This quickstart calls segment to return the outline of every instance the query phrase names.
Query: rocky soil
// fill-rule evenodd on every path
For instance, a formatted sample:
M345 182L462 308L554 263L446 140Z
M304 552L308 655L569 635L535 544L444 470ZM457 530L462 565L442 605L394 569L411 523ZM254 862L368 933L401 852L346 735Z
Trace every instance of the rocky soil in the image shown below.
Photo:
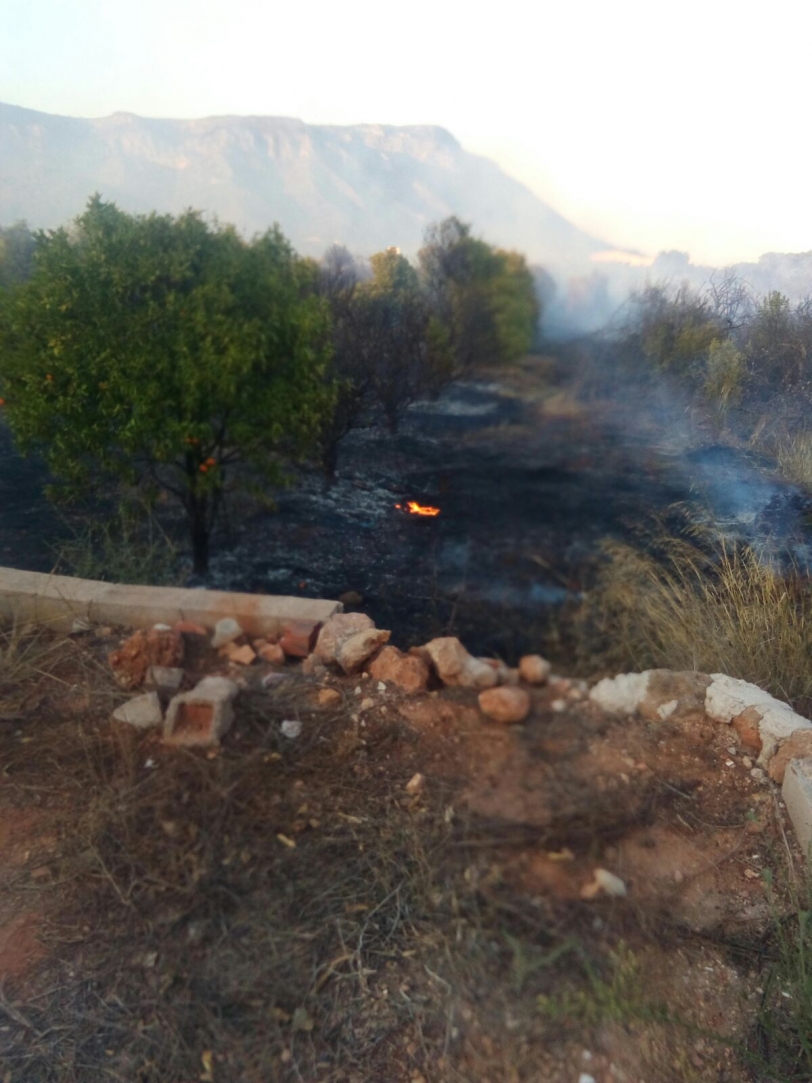
M407 654L361 612L333 618L321 629L290 628L277 644L249 639L226 620L215 629L158 627L132 636L112 628L90 629L61 641L35 633L29 648L50 651L17 686L0 723L0 1060L15 1081L323 1079L337 1083L508 1080L517 1083L764 1082L800 1078L778 1032L765 1039L764 1006L774 961L770 942L778 915L792 915L792 889L803 863L778 792L756 758L777 750L759 742L760 721L736 724L742 688L695 674L658 674L598 684L557 677L539 656L525 657L517 670L472 655L456 640L440 637ZM227 685L228 719L195 711L180 722L175 702L204 704L203 678ZM145 726L120 712L147 694L160 706ZM759 719L776 708L764 699Z

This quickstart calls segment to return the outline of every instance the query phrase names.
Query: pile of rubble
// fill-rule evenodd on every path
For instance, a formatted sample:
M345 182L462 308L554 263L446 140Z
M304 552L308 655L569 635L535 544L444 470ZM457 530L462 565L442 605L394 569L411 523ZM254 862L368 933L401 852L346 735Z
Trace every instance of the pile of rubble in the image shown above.
M362 613L339 613L321 624L305 621L289 622L277 639L250 638L234 618L219 619L212 633L201 625L185 622L137 631L108 657L119 686L130 691L147 689L123 704L113 714L114 719L142 729L162 727L165 742L189 746L216 745L234 722L234 701L243 689L273 687L284 678L289 661L300 661L300 673L321 678L332 671L347 676L363 674L410 695L446 686L476 689L482 715L494 721L509 724L523 722L531 711L531 698L525 686L547 683L552 666L539 655L527 655L514 670L497 659L474 658L456 637L440 637L405 653L389 643L391 632L376 628L372 619ZM191 645L198 661L208 647L207 674L195 682L186 663ZM323 706L331 689L324 689Z
M109 659L118 683L129 691L145 689L115 710L113 719L142 729L161 728L165 743L202 747L216 745L234 722L234 703L242 691L273 689L291 672L290 662L298 662L296 673L318 680L336 676L373 678L382 692L389 686L410 697L448 687L475 690L481 718L508 725L525 722L533 708L532 688L544 685L554 696L549 705L552 711L565 710L570 700L585 698L588 685L551 676L551 664L539 655L526 655L514 669L497 659L473 657L456 637L441 637L406 652L389 643L391 632L377 628L366 613L338 613L324 622L292 621L274 638L250 638L234 618L219 619L213 631L186 621L135 632ZM600 680L589 693L589 702L604 712L681 723L696 719L732 725L746 754L753 779L782 784L784 798L803 848L812 845L812 723L758 687L722 674L678 673L661 669ZM320 707L336 706L341 693L325 684L317 694ZM289 737L298 733L298 723L291 721Z

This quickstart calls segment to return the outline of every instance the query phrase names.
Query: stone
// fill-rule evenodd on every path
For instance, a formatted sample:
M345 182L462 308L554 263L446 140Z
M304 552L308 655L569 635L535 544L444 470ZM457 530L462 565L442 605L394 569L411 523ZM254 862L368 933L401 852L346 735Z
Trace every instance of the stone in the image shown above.
M132 726L137 729L150 729L161 725L163 721L163 713L157 692L152 691L134 698L123 704L113 712L112 717L115 721L122 722Z
M173 695L179 692L184 676L184 670L178 667L172 667L152 665L148 668L146 679L146 687L167 694Z
M292 720L283 720L280 727L282 735L289 739L295 739L301 735L302 729L302 723L297 719Z
M317 698L317 702L320 707L329 708L334 707L341 703L342 699L340 692L336 689L327 687L320 689Z
M647 692L649 672L620 674L613 678L605 678L597 683L590 692L590 700L608 713L632 715L636 713L637 707Z
M342 641L359 632L374 628L374 623L370 617L363 613L339 613L328 619L324 624L319 633L314 652L318 659L325 665L335 664L338 649Z
M232 663L245 666L251 665L255 661L257 656L252 647L248 644L244 644L240 645L233 641L225 644L222 652L228 659Z
M118 650L111 653L108 659L118 684L125 689L131 689L139 687L143 684L150 666L154 665L170 667L177 667L182 663L184 655L184 644L181 635L172 629L164 631L151 628L147 630L139 630L126 640Z
M650 721L663 721L668 718L678 719L705 713L705 696L712 679L706 675L691 671L649 670L641 673L620 674L613 678L606 678L598 682L589 693L591 701L610 713L631 715L637 713Z
M732 719L732 724L737 733L742 746L751 751L757 753L761 751L762 743L759 731L759 724L762 718L760 713L755 707L749 707Z
M407 794L414 795L421 793L423 791L425 784L425 777L420 773L415 773L406 785L405 790Z
M799 730L781 742L769 763L768 772L771 779L779 785L783 783L787 766L791 760L812 758L812 730Z
M471 656L457 637L438 637L426 644L425 648L440 679L447 685L474 688L492 688L498 683L498 672L491 665Z
M501 686L481 691L478 698L480 708L485 715L492 720L507 724L512 724L524 721L530 712L531 706L531 700L527 691L521 687Z
M580 894L582 899L591 899L602 893L612 897L622 897L627 895L627 887L623 880L614 874L603 868L597 868L594 874L593 880L582 888Z
M353 590L349 590L339 595L338 601L345 606L360 606L364 600L364 596L358 592Z
M282 635L279 640L279 644L286 656L291 657L306 658L311 654L318 634L319 625L313 622L300 620L286 622Z
M798 730L812 730L812 723L793 711L787 703L778 700L762 689L748 682L721 674L713 674L705 697L705 708L707 715L717 721L730 724L750 707L759 714L758 729L761 746L758 763L762 768L767 768L780 743Z
M369 672L373 678L396 686L407 693L415 693L427 690L430 672L428 664L419 656L412 654L406 654L393 645L386 645L369 665Z
M391 631L373 628L361 630L341 640L336 650L335 659L342 670L347 674L352 674L360 671L369 658L390 639Z
M205 626L196 622L188 620L179 620L174 625L174 630L180 634L184 635L206 637L209 633Z
M304 675L312 676L318 679L325 677L328 673L327 667L321 663L315 654L311 654L302 661L300 672Z
M169 704L164 725L164 738L168 743L192 747L207 747L219 744L220 739L229 729L233 722L233 702L239 691L239 686L229 678L209 676L201 680L193 690L174 697Z
M812 845L812 758L790 760L785 772L782 789L782 795L802 851L809 858Z
M519 663L519 677L528 684L539 685L544 684L552 671L552 665L539 654L521 656Z
M286 656L282 647L277 643L266 643L258 648L257 653L262 660L275 665L284 665L286 660Z
M231 617L226 617L217 621L211 641L211 647L218 649L240 638L244 633L242 628L238 621Z

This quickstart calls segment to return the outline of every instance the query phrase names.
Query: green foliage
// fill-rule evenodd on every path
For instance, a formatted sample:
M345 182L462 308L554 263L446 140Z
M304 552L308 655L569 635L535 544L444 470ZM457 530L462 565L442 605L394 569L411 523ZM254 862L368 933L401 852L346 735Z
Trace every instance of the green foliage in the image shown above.
M732 340L713 338L708 350L704 382L704 392L711 401L717 404L722 412L741 398L743 394L746 375L745 357Z
M649 286L633 298L632 339L637 339L644 355L656 369L685 376L702 368L712 343L723 334L707 299L700 296L685 285L672 294L663 283Z
M396 431L402 410L421 396L437 391L451 376L451 359L446 330L430 310L421 291L417 273L408 261L392 248L371 257L372 279L359 287L356 296L359 323L365 328L359 347L366 352L370 386L374 400L383 413L390 431Z
M756 381L765 388L790 390L796 395L801 391L807 399L812 395L810 363L812 359L812 307L808 301L792 307L788 298L774 290L766 296L758 307L746 330L745 351Z
M364 287L368 295L394 298L411 295L416 295L419 291L419 279L416 271L407 259L395 248L389 248L384 251L373 255L370 259L372 278Z
M792 911L784 916L772 898L773 918L773 944L774 954L763 984L764 988L759 1009L759 1028L769 1038L772 1066L782 1071L782 1079L812 1079L812 907L812 898L807 884L805 901L795 897ZM771 898L771 883L768 876L767 888Z
M625 1025L636 1022L651 1023L667 1023L675 1021L666 1005L651 1001L646 992L639 962L629 948L621 942L609 956L606 976L602 976L582 955L581 961L586 973L587 983L584 987L566 986L553 995L542 995L537 998L537 1007L544 1018L554 1022L564 1022L594 1027L613 1022Z
M469 226L452 217L431 228L419 256L421 277L438 319L446 326L456 368L461 371L480 364L511 362L519 358L530 349L535 338L540 312L532 274L522 255L497 249L472 236Z
M54 474L71 493L96 486L99 473L134 483L146 481L176 497L186 510L198 572L206 569L209 535L225 485L239 463L268 478L278 477L281 461L304 452L331 405L331 392L322 379L328 354L328 316L324 304L305 290L313 271L302 265L276 228L248 244L230 227L209 227L198 214L131 216L95 196L71 233L63 229L38 236L35 269L30 281L10 291L0 311L0 388L14 435L23 449L40 448Z

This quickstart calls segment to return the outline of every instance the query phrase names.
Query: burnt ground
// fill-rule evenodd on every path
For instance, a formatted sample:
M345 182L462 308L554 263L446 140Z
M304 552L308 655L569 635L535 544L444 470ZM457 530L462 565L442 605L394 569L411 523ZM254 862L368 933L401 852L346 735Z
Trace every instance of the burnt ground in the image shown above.
M804 537L807 502L796 489L774 480L763 462L687 427L684 415L671 402L622 402L582 405L566 389L566 376L550 359L528 358L522 365L455 384L435 402L413 406L396 438L371 429L352 433L342 447L339 480L329 488L318 473L303 471L289 488L277 491L275 512L232 502L214 548L211 571L202 587L336 598L350 589L364 595L364 609L404 646L425 641L431 634L457 633L475 653L497 654L510 661L529 648L557 651L551 634L559 608L576 599L588 580L602 540L633 537L652 516L687 503L735 536L764 538L771 533ZM58 539L66 530L41 496L44 472L14 456L0 428L0 562L37 570L51 570ZM437 518L417 518L395 508L409 499L442 509Z

